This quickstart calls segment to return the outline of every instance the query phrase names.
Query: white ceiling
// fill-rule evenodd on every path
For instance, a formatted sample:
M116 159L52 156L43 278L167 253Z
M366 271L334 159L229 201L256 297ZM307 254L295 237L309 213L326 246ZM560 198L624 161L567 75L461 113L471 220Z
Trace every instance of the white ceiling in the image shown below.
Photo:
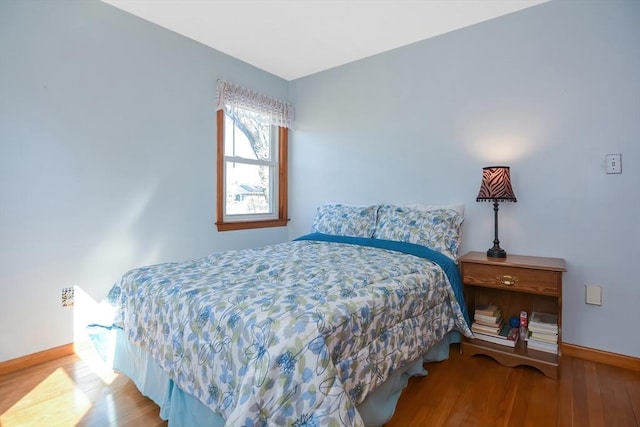
M464 27L542 3L549 0L240 0L102 0L107 3L204 44L288 80L292 80Z

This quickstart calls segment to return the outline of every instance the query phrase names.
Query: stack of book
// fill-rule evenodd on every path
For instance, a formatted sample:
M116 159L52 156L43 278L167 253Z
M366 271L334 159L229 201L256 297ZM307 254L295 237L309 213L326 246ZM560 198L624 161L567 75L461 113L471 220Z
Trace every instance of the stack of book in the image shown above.
M500 308L494 305L485 305L477 306L474 313L474 321L471 327L475 339L494 343L511 347L514 347L518 339L517 327L513 330L509 325L504 323Z
M527 343L528 348L551 353L557 354L558 348L558 318L557 314L542 313L538 312L533 312L530 317L528 326L529 332Z

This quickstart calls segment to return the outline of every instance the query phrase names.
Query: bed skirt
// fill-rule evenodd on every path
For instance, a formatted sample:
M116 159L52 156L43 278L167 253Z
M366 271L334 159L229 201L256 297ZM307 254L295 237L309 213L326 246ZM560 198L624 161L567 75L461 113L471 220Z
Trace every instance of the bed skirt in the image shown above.
M143 395L147 396L159 406L161 418L168 421L170 427L195 427L204 426L221 427L225 425L224 419L218 414L212 411L194 397L178 388L149 354L136 345L129 342L122 331L117 328L115 351L113 358L113 366L115 370L124 374L132 380ZM460 342L460 332L453 331L446 335L444 339L426 353L423 357L395 372L356 408L367 427L381 426L390 420L394 413L397 402L410 377L428 375L423 366L424 362L442 361L448 358L450 343Z

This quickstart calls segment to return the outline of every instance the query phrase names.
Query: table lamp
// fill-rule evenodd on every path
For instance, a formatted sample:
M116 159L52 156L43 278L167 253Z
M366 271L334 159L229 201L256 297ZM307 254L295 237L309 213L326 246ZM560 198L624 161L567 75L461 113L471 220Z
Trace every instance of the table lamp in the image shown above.
M487 256L493 258L506 258L507 254L500 246L498 235L498 202L516 202L517 200L512 189L510 175L510 168L507 166L492 166L483 168L483 174L481 186L476 200L477 202L486 201L493 201L494 205L494 236L493 247L487 251Z

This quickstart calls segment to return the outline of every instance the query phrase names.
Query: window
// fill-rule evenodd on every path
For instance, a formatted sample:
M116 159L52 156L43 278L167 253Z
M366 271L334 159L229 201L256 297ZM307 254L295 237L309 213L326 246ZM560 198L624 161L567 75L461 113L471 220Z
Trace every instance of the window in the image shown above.
M287 222L287 154L288 130L292 121L292 108L288 104L222 81L218 81L217 144L217 226L219 231L266 227L285 226Z

